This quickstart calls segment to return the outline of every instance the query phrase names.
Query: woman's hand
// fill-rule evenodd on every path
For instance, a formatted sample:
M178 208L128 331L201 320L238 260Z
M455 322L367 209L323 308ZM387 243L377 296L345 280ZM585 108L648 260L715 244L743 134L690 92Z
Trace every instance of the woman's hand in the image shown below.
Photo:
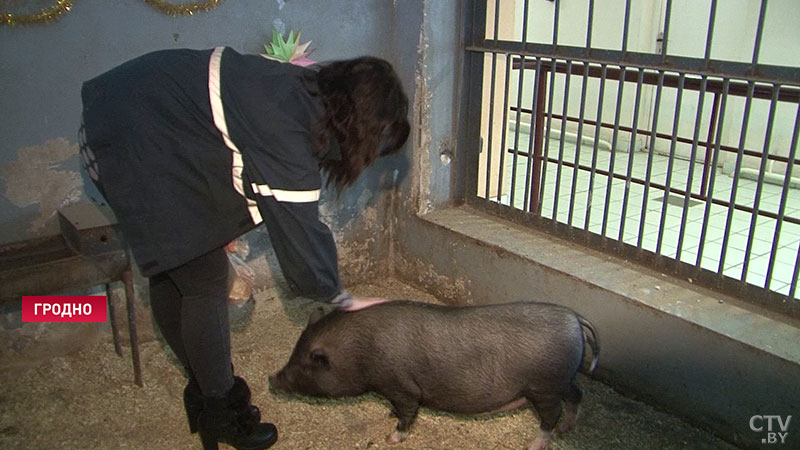
M336 309L344 311L356 311L378 304L389 301L387 299L374 297L355 297L343 290L338 296L331 301L331 304L336 307Z
M337 309L350 312L359 310L378 304L383 303L388 301L387 299L374 297L352 297L349 299L341 302L337 305Z

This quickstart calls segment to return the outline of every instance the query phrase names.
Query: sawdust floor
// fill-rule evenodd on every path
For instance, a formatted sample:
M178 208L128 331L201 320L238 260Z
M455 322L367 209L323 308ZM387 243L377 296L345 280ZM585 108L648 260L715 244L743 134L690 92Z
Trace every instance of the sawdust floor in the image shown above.
M119 358L114 352L109 333L105 332L97 342L69 355L46 359L34 367L3 368L0 384L0 449L200 449L199 438L189 434L182 408L183 376L160 341L151 338L140 345L145 387L133 385L129 349ZM264 418L278 424L280 438L274 450L315 449L387 449L398 450L445 449L482 450L521 449L538 435L538 420L529 409L480 418L455 416L423 409L408 440L395 446L385 443L384 438L393 429L395 421L388 416L388 403L373 394L345 400L313 400L274 395L269 392L267 376L284 365L313 305L295 305L272 289L257 294L250 312L235 322L233 337L234 362L237 373L247 379L253 392L254 403L260 407ZM550 449L734 449L721 441L647 405L622 397L604 385L581 376L579 382L585 393L577 429L553 439ZM394 280L388 280L349 287L357 295L416 299L434 301L433 297Z

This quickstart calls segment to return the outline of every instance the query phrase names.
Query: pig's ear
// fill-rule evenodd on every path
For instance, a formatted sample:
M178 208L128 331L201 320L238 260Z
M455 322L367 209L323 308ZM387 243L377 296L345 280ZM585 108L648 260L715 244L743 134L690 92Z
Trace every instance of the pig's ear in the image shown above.
M320 320L325 315L324 310L322 307L317 307L311 314L309 318L307 326L308 326L312 325Z
M313 364L320 367L328 368L330 364L329 359L327 354L324 349L318 348L314 348L310 354L310 358Z

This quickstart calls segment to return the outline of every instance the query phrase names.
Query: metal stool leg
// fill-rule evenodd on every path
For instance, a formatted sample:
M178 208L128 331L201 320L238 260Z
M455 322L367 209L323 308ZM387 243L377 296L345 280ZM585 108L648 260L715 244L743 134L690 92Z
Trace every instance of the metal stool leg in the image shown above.
M123 272L123 281L125 285L126 299L131 346L133 365L134 370L135 384L141 387L143 386L138 343L138 338L136 330L135 315L134 292L132 272L130 267Z
M106 289L108 309L109 319L111 326L113 340L115 351L117 355L122 356L122 352L121 345L119 337L119 332L116 320L115 310L114 303L111 296L111 288L110 284L105 284Z

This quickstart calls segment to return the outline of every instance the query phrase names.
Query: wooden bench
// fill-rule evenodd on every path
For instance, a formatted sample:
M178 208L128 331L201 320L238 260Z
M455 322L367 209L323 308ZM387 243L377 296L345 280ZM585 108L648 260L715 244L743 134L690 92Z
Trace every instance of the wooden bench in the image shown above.
M21 302L22 295L51 295L83 290L100 285L106 285L110 321L116 354L123 356L110 288L111 283L122 282L124 286L135 384L143 387L135 314L135 295L130 258L116 228L116 221L110 208L94 204L81 203L62 208L58 212L61 234L7 244L0 246L0 300Z

